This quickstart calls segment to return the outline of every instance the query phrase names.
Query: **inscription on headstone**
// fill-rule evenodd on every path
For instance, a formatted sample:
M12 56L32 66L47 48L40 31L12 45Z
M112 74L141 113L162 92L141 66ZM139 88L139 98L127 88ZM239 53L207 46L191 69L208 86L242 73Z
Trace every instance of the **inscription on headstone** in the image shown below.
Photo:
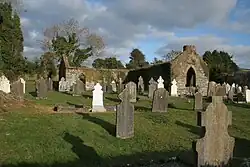
M134 82L130 82L126 84L126 88L128 89L129 93L130 102L134 103L135 101L136 103L137 92L136 88L136 84Z

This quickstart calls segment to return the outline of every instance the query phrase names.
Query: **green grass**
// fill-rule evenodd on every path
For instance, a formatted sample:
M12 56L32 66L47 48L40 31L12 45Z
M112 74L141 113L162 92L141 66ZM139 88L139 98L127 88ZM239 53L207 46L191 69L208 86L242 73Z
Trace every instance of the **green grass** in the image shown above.
M148 162L152 159L157 160L166 159L167 157L176 156L183 152L190 156L186 159L190 159L191 155L192 141L199 138L199 133L200 129L196 126L196 115L192 108L192 104L183 99L177 98L170 98L171 105L167 113L152 113L150 108L151 102L148 100L141 100L136 104L135 123L135 134L134 138L125 140L118 139L114 137L115 127L115 113L92 113L88 116L80 114L59 114L39 113L27 108L17 111L6 113L0 115L0 166L6 167L19 166L17 167L25 166L29 167L42 166L74 167L111 166L132 163ZM250 109L250 105L243 104L227 106L233 113L233 125L229 130L231 135L236 138L236 145L234 157L241 159L250 157ZM50 92L47 100L37 100L28 93L34 89L28 83L26 97L36 103L51 106L56 103L65 104L69 102L81 104L91 105L91 98L75 97L66 94L55 92ZM115 101L117 95L104 95L110 99L105 99L105 104L114 105L119 103Z

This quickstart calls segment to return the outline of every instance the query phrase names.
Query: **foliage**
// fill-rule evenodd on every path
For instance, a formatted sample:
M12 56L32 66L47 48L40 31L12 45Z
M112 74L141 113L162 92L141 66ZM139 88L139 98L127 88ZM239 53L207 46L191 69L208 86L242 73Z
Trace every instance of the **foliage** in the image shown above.
M129 69L136 69L144 67L146 67L150 64L145 60L145 55L138 49L133 49L133 50L130 54L130 60L128 64L126 64L126 68Z
M239 68L236 63L232 60L233 56L227 53L228 52L214 50L213 52L207 51L205 52L203 56L203 60L208 64L209 70L209 79L210 81L214 81L220 83L224 82L227 75L233 75L235 72L239 70Z
M108 58L102 59L99 58L94 60L94 63L93 61L92 65L94 68L111 69L120 69L125 68L123 64L122 65L121 61L116 59L116 57L112 57Z
M48 77L55 76L56 74L56 67L54 61L53 56L50 55L53 53L47 52L43 54L40 58L40 66L39 70L40 74L44 76L44 77Z
M158 58L155 57L151 63L153 65L159 64L163 63L163 61L158 59Z
M167 54L163 56L163 60L169 62L167 61L172 61L174 59L180 54L183 52L179 51L171 50L171 51L167 53Z

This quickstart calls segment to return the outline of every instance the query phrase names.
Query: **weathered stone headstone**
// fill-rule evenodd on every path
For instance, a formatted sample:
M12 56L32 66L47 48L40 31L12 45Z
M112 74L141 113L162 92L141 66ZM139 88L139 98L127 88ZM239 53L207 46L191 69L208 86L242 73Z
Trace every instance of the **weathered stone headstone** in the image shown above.
M248 86L244 86L243 89L243 93L246 97L246 91L248 88Z
M232 87L231 88L228 93L228 100L229 100L233 101L234 99L233 100L234 96L234 91Z
M107 110L104 108L103 101L103 94L102 87L98 82L94 87L93 93L92 106L92 112L104 112Z
M125 87L128 89L129 93L130 102L134 103L135 101L136 103L137 93L136 84L134 82L131 82L127 83Z
M53 80L50 78L47 79L48 91L52 91L53 89Z
M215 96L222 96L222 97L226 96L226 88L222 86L218 85L217 87L216 85L216 92Z
M171 96L178 96L177 92L177 88L178 89L176 80L175 79L172 81L171 90Z
M118 85L119 89L119 92L122 92L124 88L124 86L122 78L119 78L119 87Z
M118 138L125 139L130 138L134 136L134 105L130 103L129 92L128 88L125 88L119 95L118 97L121 99L121 102L118 106L117 104L116 115L116 137Z
M231 87L227 82L226 87L226 94L228 94L231 88Z
M37 98L42 99L48 98L47 97L48 88L47 85L46 80L43 78L41 78L37 83Z
M20 81L22 80L18 80L14 82L11 84L11 93L17 97L21 99L25 98L24 97L24 90L23 92L24 87L22 82Z
M10 93L11 92L10 87L10 80L9 82L8 78L6 78L3 74L0 78L0 90L6 93Z
M219 167L228 164L233 156L233 151L235 142L234 138L229 136L228 131L228 126L232 124L232 113L228 110L226 105L224 104L221 96L212 96L212 103L208 105L206 111L201 113L202 117L201 126L206 128L205 136L197 141L196 146L196 150L198 154L197 161L198 159L197 165L198 167L207 166L214 166Z
M107 91L107 84L104 82L102 82L102 89L105 94Z
M235 95L236 90L236 86L234 82L231 87L231 88Z
M22 78L20 78L20 81L23 85L23 92L25 95L26 85L26 81Z
M239 86L237 88L237 93L242 93L242 88L243 87Z
M153 99L154 92L157 88L157 82L151 77L150 81L149 82L149 90L148 97L151 99Z
M59 82L59 92L63 92L67 91L67 82L66 82L64 77L63 76Z
M212 82L209 82L208 87L208 94L207 92L208 97L214 96L216 91L216 83L214 81L210 81Z
M79 79L78 78L75 82L75 84L73 84L73 96L78 96L83 94L84 92L84 83Z
M111 82L111 86L112 92L117 92L117 86L115 81L114 80Z
M145 93L144 92L144 82L142 76L140 76L138 80L138 92L141 94Z
M198 93L195 93L195 98L194 105L195 103L194 107L194 110L198 112L203 110L203 98L201 93L200 92L196 92Z
M250 90L248 88L246 91L246 102L249 103L250 103Z
M158 83L157 88L164 88L164 81L162 77L160 76L158 80L157 81Z
M168 106L168 102L169 92L164 88L157 88L159 89L155 90L153 99L152 112L167 112Z

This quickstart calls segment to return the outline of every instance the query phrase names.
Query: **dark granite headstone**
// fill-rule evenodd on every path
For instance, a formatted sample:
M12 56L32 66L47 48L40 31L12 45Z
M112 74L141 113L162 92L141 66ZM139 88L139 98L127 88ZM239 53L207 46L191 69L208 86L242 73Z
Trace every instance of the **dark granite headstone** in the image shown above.
M228 111L227 107L223 102L222 96L212 96L212 103L209 104L205 112L201 112L201 126L205 128L205 136L202 138L197 140L196 144L197 158L197 166L199 167L208 166L223 167L227 165L233 156L233 151L235 142L234 138L229 136L228 131L228 126L232 124L232 112Z
M201 93L199 92L198 92L196 93L195 94L194 109L194 110L198 112L203 110L203 99L201 98L203 98Z
M45 79L41 78L37 83L37 98L42 99L47 98L47 94L48 90L47 84Z
M11 84L11 92L12 94L20 99L23 99L24 97L23 83L19 80L16 81Z
M125 88L119 95L118 97L121 99L121 102L118 106L117 104L116 119L116 137L118 138L125 139L130 138L134 136L134 105L130 103L129 92L128 88Z
M153 99L152 112L167 112L168 105L168 101L169 93L165 88L160 88L156 90L155 90Z

